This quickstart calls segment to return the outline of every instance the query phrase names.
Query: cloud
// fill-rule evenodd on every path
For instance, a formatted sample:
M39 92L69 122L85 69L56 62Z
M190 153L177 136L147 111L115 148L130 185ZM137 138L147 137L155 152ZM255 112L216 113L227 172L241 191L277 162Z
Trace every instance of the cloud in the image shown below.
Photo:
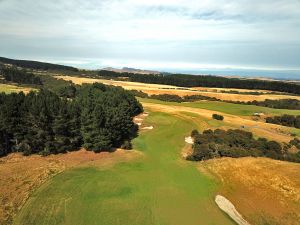
M4 54L16 55L20 54L35 57L50 55L54 57L68 57L131 58L143 58L149 60L169 60L173 58L177 60L206 61L208 57L211 63L221 63L231 59L230 61L238 60L242 63L256 64L255 53L265 56L265 58L258 57L262 64L280 64L278 57L264 51L278 49L278 54L283 54L283 66L299 66L291 57L298 56L300 41L300 0L255 0L251 1L241 0L204 0L200 1L186 0L173 1L169 0L67 0L40 1L28 0L1 0L0 5L0 48ZM236 56L247 56L248 60L238 59ZM245 51L251 53L248 57ZM253 47L257 48L253 52Z

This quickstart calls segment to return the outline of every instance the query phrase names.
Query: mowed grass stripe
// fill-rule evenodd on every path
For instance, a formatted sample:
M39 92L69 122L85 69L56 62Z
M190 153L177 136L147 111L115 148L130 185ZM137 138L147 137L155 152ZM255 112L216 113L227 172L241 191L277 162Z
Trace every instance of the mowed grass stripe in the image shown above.
M14 224L45 224L88 225L93 224L110 225L150 225L161 224L184 225L211 224L234 224L231 220L219 210L213 201L216 187L214 181L199 173L194 164L180 159L180 152L184 145L184 136L198 126L192 120L157 112L151 112L145 122L154 126L153 130L140 133L139 137L134 140L134 147L144 153L145 157L124 163L120 163L111 168L91 167L73 169L56 176L34 193L17 217Z

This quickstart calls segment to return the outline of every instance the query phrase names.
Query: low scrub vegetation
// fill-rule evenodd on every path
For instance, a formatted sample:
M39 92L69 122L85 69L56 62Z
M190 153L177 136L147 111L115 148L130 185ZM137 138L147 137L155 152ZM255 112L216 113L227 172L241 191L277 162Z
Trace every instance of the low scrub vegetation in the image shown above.
M223 121L224 119L225 118L221 115L217 114L213 114L212 117L213 119Z
M252 133L240 130L233 130L231 129L227 131L219 129L215 130L206 130L201 134L197 131L193 130L191 135L194 140L193 149L193 153L186 158L189 160L196 161L209 159L217 157L234 157L234 158L250 156L257 157L266 157L274 159L298 162L300 162L300 155L299 151L296 153L291 153L288 151L290 147L295 146L300 150L299 141L298 139L295 139L288 144L284 144L283 146L279 143L275 141L269 141L265 138L261 138L255 139Z
M172 94L167 94L149 95L141 91L133 90L131 91L135 96L143 98L156 99L161 101L172 102L179 102L177 103L186 102L191 102L203 100L217 101L217 99L216 98L200 95L193 95L180 97L180 96Z
M283 99L273 100L267 99L264 101L251 101L247 102L233 101L224 101L236 104L253 105L265 107L279 109L286 109L299 110L300 108L300 101L296 99Z
M234 90L225 91L227 90L222 90L219 92L224 93L232 94L245 95L260 95L264 94L262 92L254 91L248 91L246 92Z
M268 117L266 118L266 122L269 123L277 124L290 127L300 128L300 115L296 116L292 115L281 115L283 116Z
M0 94L0 156L13 152L22 152L27 155L35 153L46 155L53 153L62 153L78 149L82 146L89 150L97 151L107 150L124 145L124 148L130 148L130 141L136 134L137 128L133 121L133 117L143 111L142 106L137 101L132 94L119 87L106 86L98 83L91 85L84 85L77 90L76 97L72 99L61 97L50 91L46 90L42 90L38 92L30 92L27 96L24 93Z

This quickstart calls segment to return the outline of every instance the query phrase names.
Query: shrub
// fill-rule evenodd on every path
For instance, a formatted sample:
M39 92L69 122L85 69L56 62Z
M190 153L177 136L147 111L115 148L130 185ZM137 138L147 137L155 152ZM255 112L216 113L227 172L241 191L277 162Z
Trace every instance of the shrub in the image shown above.
M214 114L212 116L213 119L222 121L223 119L224 121L224 117L222 115Z
M289 143L282 146L281 144L275 141L269 141L264 138L260 138L256 140L251 132L240 130L233 130L231 129L227 131L219 129L214 130L207 130L200 134L197 130L193 130L191 135L194 135L193 153L186 159L194 161L204 160L216 157L233 157L235 158L249 156L258 157L262 157L262 156L271 158L296 162L300 162L300 153L289 153L288 149L292 146L300 147L300 140L296 139L296 138Z

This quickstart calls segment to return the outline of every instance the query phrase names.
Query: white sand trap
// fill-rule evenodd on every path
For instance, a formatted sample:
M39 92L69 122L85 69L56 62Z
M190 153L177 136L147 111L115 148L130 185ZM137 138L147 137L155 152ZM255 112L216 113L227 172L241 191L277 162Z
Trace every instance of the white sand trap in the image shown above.
M151 126L146 127L141 128L141 129L150 130L151 130L155 127Z
M143 124L141 123L135 123L139 126L141 126Z
M143 118L134 118L134 121L143 121Z
M242 225L250 225L247 221L243 219L242 215L236 210L234 206L229 200L224 197L220 195L218 195L215 197L215 201L219 208L231 217L237 224Z
M185 142L189 144L194 144L194 141L192 137L190 135L189 137L185 137Z

